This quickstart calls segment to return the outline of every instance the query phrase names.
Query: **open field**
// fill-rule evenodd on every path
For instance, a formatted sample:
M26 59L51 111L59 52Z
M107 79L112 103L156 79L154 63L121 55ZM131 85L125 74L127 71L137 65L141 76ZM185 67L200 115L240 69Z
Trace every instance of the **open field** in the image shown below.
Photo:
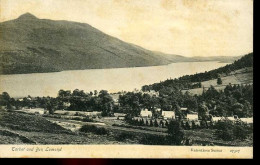
M105 118L98 119L94 122L86 122L71 120L48 117L43 117L39 115L26 114L15 112L8 112L0 111L0 139L2 144L146 144L143 139L147 137L154 136L163 138L167 136L167 129L158 127L136 126L128 125L125 121L107 117ZM212 145L235 146L252 146L252 140L228 142L217 139L214 134L215 130L209 129L199 129L195 130L184 130L185 137L193 140L193 145ZM109 132L107 134L101 135L91 132L80 132L79 129L84 125L94 125L98 128L103 128Z

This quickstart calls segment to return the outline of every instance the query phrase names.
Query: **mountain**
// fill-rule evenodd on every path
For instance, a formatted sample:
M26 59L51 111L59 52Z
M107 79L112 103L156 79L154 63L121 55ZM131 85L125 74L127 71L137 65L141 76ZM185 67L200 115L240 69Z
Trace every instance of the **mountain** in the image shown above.
M29 13L27 13L14 20L12 20L0 23L0 74L36 73L69 70L94 69L107 68L138 67L145 66L162 65L177 62L184 62L197 61L201 60L174 55L168 55L158 52L150 51L136 45L125 42L108 35L89 25L84 23L71 22L67 21L56 21L44 19L40 19Z

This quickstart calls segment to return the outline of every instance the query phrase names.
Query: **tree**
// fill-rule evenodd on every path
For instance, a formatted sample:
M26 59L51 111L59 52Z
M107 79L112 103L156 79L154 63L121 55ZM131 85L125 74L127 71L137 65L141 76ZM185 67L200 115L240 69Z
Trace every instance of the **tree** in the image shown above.
M246 99L243 105L244 109L243 107L243 112L245 113L247 117L252 117L253 116L253 112L252 107L250 103L250 101L249 103Z
M234 136L233 138L233 126L234 128L232 121L228 120L229 119L225 119L221 121L219 121L217 122L215 128L216 126L217 131L216 132L217 137L224 140L228 141L233 140Z
M10 106L10 102L11 98L7 92L3 92L0 96L0 105L6 106Z
M52 102L53 101L48 101L46 104L46 108L49 112L49 114L54 114L54 110L55 112L54 107L54 106Z
M107 116L111 115L113 108L114 103L113 99L106 90L101 90L99 93L98 97L100 100L100 108L102 112L102 116Z
M222 84L222 80L219 76L217 79L217 84L220 85Z
M71 96L71 91L69 90L66 91L61 89L62 90L59 90L58 94L58 98L62 98L63 99L67 97Z
M202 87L202 83L200 81L198 84L199 89L200 88Z
M180 145L181 144L183 139L184 139L184 133L182 127L181 129L181 125L180 122L179 122L175 120L171 120L168 126L168 134L169 138L168 136L170 142L176 145Z
M243 140L247 138L248 134L248 129L246 125L244 124L235 124L233 131L235 138L238 139Z
M129 116L134 117L140 115L141 108L142 106L142 102L145 102L143 101L142 100L142 94L140 93L129 92L124 95L120 95L119 98L119 103L121 107L125 113L131 115Z
M97 90L94 90L94 94L96 97L98 93Z
M149 123L147 118L145 124L147 126L149 126Z
M151 118L150 121L150 126L153 127L153 122Z
M245 116L243 115L247 113L243 111L244 106L242 105L244 104L236 103L232 106L233 112L234 110L234 115L236 115L241 118L241 117Z
M206 120L207 118L208 112L208 108L205 102L203 102L199 105L198 110L198 118L202 120Z
M234 123L231 121L227 119L225 119L221 121L218 121L215 127L216 127L217 131L216 130L216 135L220 138L224 140L229 141L236 139L242 140L246 139L249 133L250 133L250 129L246 124L242 122L238 122Z
M168 124L168 120L166 120L165 125L168 129L169 122Z
M157 120L155 118L154 126L157 127L159 126Z
M144 121L143 118L139 121L139 125L142 126L144 125Z

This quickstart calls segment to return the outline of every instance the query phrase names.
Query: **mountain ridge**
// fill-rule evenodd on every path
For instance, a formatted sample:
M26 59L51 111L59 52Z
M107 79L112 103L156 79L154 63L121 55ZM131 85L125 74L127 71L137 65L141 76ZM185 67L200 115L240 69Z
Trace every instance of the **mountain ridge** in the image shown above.
M29 13L25 13L16 19L0 23L0 74L38 73L47 72L53 72L67 70L98 69L111 68L137 67L148 66L163 65L175 62L185 62L204 61L201 59L195 59L177 55L171 55L148 50L137 45L125 42L117 38L110 36L86 23L81 23L62 20L57 21L46 19L40 19Z

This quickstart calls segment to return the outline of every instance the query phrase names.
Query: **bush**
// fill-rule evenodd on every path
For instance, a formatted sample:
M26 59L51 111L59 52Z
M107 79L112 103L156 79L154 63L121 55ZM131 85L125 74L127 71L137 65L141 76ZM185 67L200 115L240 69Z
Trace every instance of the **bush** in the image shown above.
M143 118L142 118L140 122L140 125L143 126L145 125Z
M70 113L69 112L65 112L64 115L69 115Z
M192 129L196 129L197 127L194 120L193 122L192 120Z
M77 112L73 115L76 116L80 116L80 114L81 113Z
M133 119L130 124L137 126L139 125L139 124L138 120Z
M80 121L83 120L79 117L76 117L71 119L74 120Z
M144 123L143 119L142 119L138 121L138 125L141 126L145 125L144 124Z
M159 126L157 120L155 120L154 125L156 127L158 127Z
M218 121L215 126L216 130L217 129L216 133L217 137L226 141L228 141L233 140L234 136L233 135L233 131L234 125L233 125L232 121L225 119L227 120Z
M190 130L191 127L188 121L187 121L185 125L185 128L188 130Z
M233 123L233 122L227 119L225 119L225 120L217 122L215 128L217 129L216 133L217 137L218 137L224 140L229 141L237 139L243 140L247 138L248 134L250 134L250 130L251 130L249 126L242 122L237 123Z
M122 141L123 141L127 139L134 139L136 136L132 133L127 132L123 132L121 133L115 137L117 139L115 140Z
M167 120L166 121L165 125L167 128L169 124Z
M90 132L100 135L110 134L108 133L110 132L106 129L102 127L98 127L94 125L84 125L78 130L81 132L86 132L86 133Z
M222 80L219 76L217 79L217 84L220 85L222 84Z
M63 117L60 115L53 115L53 118L56 118L61 119Z
M150 126L153 127L153 122L151 118L150 122Z
M171 120L168 126L168 137L170 140L169 142L172 144L177 145L181 145L182 141L184 138L184 133L182 128L180 122L179 122L175 120Z
M160 125L163 129L165 127L164 124L164 123L161 119L160 121Z
M149 123L147 119L145 125L148 126L149 126Z
M88 117L88 116L84 118L81 120L84 122L94 122L94 120Z
M158 135L144 135L139 142L142 144L153 145L169 145L169 142L167 137Z
M200 127L203 128L208 128L208 126L207 121L203 120L201 121L200 122Z
M242 140L246 139L249 133L249 127L247 125L243 124L235 124L234 128L233 129L233 133L235 138L238 139Z

